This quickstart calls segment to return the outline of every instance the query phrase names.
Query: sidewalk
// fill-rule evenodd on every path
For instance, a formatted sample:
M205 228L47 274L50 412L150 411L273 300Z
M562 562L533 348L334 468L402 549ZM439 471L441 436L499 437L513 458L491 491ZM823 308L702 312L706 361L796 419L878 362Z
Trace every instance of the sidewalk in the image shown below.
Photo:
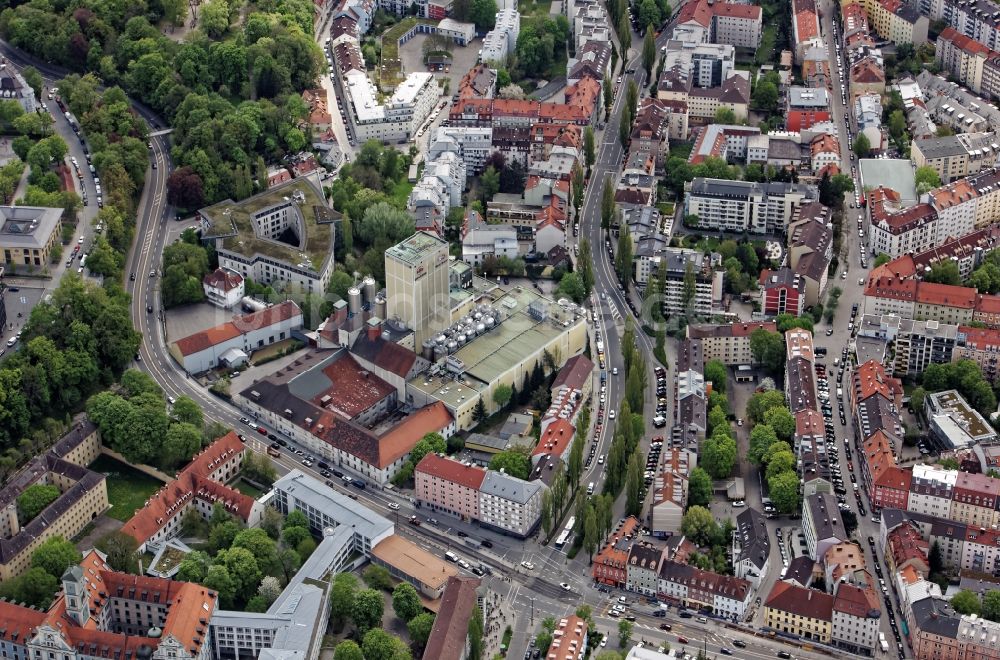
M514 613L512 608L506 600L500 598L499 594L490 590L485 605L486 615L484 619L483 658L492 658L501 653L501 645L504 633L508 626L513 628L514 620Z

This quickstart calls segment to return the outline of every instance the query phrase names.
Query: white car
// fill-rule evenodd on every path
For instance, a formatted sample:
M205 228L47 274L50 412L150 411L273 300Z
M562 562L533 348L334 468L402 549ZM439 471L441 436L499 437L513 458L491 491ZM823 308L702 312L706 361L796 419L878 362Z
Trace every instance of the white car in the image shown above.
M528 570L534 570L535 566L531 563L526 561L522 561L520 564L522 567Z
M609 410L609 418L611 419L615 419L616 415L616 412L613 410Z
M561 588L565 590L566 591L571 591L571 586L567 583L564 582L560 583Z
M387 505L389 509L394 510L399 510L400 508L399 504L394 502L391 502Z
M736 508L740 508L745 506L745 501L741 500L737 500L739 501L735 501L732 503L732 507Z

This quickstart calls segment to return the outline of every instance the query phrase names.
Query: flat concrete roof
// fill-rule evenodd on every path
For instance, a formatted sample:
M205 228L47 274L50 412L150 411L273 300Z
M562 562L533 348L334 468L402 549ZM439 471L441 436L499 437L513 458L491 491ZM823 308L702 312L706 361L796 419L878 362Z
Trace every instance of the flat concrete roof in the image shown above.
M43 249L48 243L53 231L58 228L63 209L42 207L4 206L0 208L0 245L11 248L38 249Z
M458 575L458 571L455 565L445 561L430 553L397 534L393 534L384 539L372 548L372 555L422 584L432 591L442 590L450 577Z
M918 199L915 187L914 168L909 159L859 159L859 163L862 185L866 187L877 187L882 185L891 189L898 193L901 197L900 204L904 207L915 205Z

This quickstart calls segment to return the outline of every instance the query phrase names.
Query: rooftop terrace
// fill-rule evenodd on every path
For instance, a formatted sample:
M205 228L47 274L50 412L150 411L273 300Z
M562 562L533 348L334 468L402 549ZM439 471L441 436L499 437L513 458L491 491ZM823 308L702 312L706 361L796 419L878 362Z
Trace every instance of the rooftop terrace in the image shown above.
M321 192L310 179L297 178L239 202L228 199L200 210L204 227L204 238L217 238L217 249L224 250L250 258L261 256L280 261L320 273L328 259L333 259L334 223L341 215L326 205ZM289 222L298 241L297 246L260 234L255 225L255 219L271 211L290 204L296 211Z

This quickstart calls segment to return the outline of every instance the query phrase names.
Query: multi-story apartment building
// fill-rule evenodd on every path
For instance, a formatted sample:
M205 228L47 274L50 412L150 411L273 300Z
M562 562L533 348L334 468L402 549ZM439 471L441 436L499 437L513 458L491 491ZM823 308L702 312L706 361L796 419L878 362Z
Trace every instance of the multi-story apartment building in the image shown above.
M922 16L914 9L900 0L865 0L864 3L870 25L879 36L895 44L901 44L905 43L918 45L927 42L929 22L926 16Z
M430 452L419 462L414 471L415 485L415 496L422 505L434 511L444 512L467 521L478 520L480 516L479 505L479 492L486 475L486 470L467 463L462 463Z
M775 316L783 314L801 315L806 307L806 292L807 284L806 279L788 267L783 267L775 271L765 269L761 271L759 280L760 290L760 305L762 313L768 316Z
M816 124L829 121L831 117L829 92L824 87L798 87L794 86L789 88L786 105L786 126L788 131L797 132L809 128Z
M693 433L693 437L685 437L686 441L704 439L707 428L707 396L704 375L704 355L700 340L688 339L680 342L677 356L675 392L675 422L683 434Z
M637 542L632 545L629 554L627 572L627 583L626 588L631 591L649 596L656 597L658 588L659 568L664 555L663 549L644 542Z
M592 564L592 577L597 582L619 588L624 588L628 582L629 552L640 526L637 518L630 516L620 523L611 533L606 543L594 557Z
M541 495L544 488L539 481L525 481L509 475L487 470L474 465L432 453L426 455L415 468L415 497L422 506L480 524L523 539L534 531L540 519Z
M848 538L842 517L835 498L830 493L818 493L803 499L802 526L807 545L809 556L815 559L822 557L830 546L844 541Z
M520 23L520 13L513 8L505 8L497 13L494 28L483 38L483 45L479 55L479 61L486 63L503 63L509 54L513 53L519 35Z
M892 366L894 374L913 377L923 373L928 365L946 363L952 361L954 349L957 341L958 325L939 322L935 320L916 321L909 319L900 319L894 339L895 358Z
M732 554L734 573L737 577L747 580L756 588L767 573L770 555L770 539L765 516L754 508L748 508L737 515L737 526L734 536L734 546Z
M900 211L887 211L888 201L898 203L898 196L894 191L881 187L869 192L869 210L871 221L869 228L869 248L877 254L886 254L893 258L909 253L921 252L934 245L936 237L935 227L936 215L932 206L924 202Z
M557 658L568 660L583 660L587 653L588 645L588 626L587 622L574 614L560 620L552 635L552 641L547 651L546 657Z
M994 150L993 146L998 140L996 134L991 132L965 133L943 137L919 138L914 140L911 147L911 159L917 167L930 167L938 173L942 181L947 182L963 178L995 165L1000 154L1000 150ZM972 192L971 187L968 191L956 192L960 197ZM970 200L975 195L968 195Z
M481 525L520 538L525 538L534 532L541 517L541 501L544 487L540 481L525 481L504 473L491 470L487 472L479 491L479 520Z
M972 529L979 528L991 529L998 524L997 504L1000 499L1000 480L983 474L975 474L959 471L957 475L950 514L950 519L966 524Z
M721 575L672 560L663 560L660 565L658 595L660 599L697 610L705 610L734 621L742 620L752 595L751 582L730 576Z
M950 26L942 31L938 37L935 50L936 60L941 70L958 80L961 84L978 94L982 93L982 83L984 64L992 56L997 55L983 44L960 33Z
M957 478L957 472L953 470L946 470L932 466L918 464L913 466L909 497L907 504L907 511L946 519L950 518L954 488Z
M698 216L698 227L706 229L717 229L736 232L767 233L781 232L785 230L796 208L808 200L817 199L816 188L802 184L788 183L760 183L697 178L688 185L688 192L685 198L685 214Z
M105 475L89 470L86 466L95 459L100 450L100 440L97 428L91 422L84 422L62 437L48 452L33 459L0 490L0 581L10 580L31 568L33 552L48 539L57 535L67 539L73 538L109 507ZM59 491L59 496L32 519L23 519L23 514L19 514L18 497L33 485L55 486Z
M967 527L960 568L961 569L1000 578L1000 531L994 528L977 525Z
M710 315L721 309L724 272L721 268L721 255L713 253L707 255L700 251L684 248L664 248L657 257L653 257L655 272L649 277L659 277L660 269L666 270L662 304L664 312L668 314L691 313L702 316ZM693 274L695 281L695 296L685 306L685 282Z
M787 581L778 580L764 602L765 626L771 629L794 635L806 640L814 640L824 643L831 642L834 596L814 589L805 588Z
M758 5L746 5L738 3L722 2L711 4L714 18L712 42L730 44L734 46L755 49L760 46L762 21L762 8Z
M704 354L705 360L719 360L728 366L749 365L753 363L753 357L750 347L750 336L754 331L761 329L771 332L777 332L775 321L756 321L756 322L721 324L693 324L687 326L687 338L700 340Z
M873 588L869 585L862 587L847 583L836 583L834 587L835 595L832 609L831 626L831 640L834 645L855 655L870 656L874 655L877 643L881 613L881 606Z
M966 360L971 360L978 364L985 378L991 382L996 383L998 376L998 362L1000 362L1000 330L993 328L978 328L963 325L957 327L956 342L952 357L953 361Z

